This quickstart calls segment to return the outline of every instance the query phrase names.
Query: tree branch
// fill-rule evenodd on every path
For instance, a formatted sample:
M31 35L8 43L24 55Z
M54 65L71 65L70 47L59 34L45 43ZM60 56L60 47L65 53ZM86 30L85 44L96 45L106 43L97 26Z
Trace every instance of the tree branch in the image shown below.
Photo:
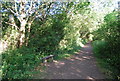
M15 8L16 14L18 14L17 7L16 1L14 0L15 4Z
M10 8L6 7L8 11L9 9L11 13L12 12L15 16L17 14Z
M5 22L5 23L15 27L16 30L19 29L15 24L10 24L12 23Z

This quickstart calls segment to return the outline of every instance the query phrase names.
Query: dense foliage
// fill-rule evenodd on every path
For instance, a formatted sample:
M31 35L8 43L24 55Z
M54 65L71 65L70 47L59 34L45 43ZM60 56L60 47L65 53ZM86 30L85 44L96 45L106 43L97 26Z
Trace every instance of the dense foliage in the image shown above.
M2 77L5 78L12 79L16 79L31 78L32 76L35 72L35 68L41 64L41 60L40 59L51 54L56 56L55 57L54 59L58 59L69 56L82 47L86 42L91 41L94 39L95 42L93 42L94 50L95 54L99 59L103 59L104 63L108 64L110 71L113 70L111 74L112 74L116 77L115 78L119 76L120 74L119 68L120 68L119 64L120 62L119 57L120 59L120 44L119 46L120 42L119 43L120 37L120 30L118 20L116 20L117 15L116 11L106 15L105 18L104 15L106 14L100 15L102 13L96 12L90 8L90 2L68 2L64 3L56 2L44 2L36 3L31 1L31 2L26 3L22 2L23 1L13 3L11 2L7 3L3 1L2 6L3 6L2 19L2 28L3 32L1 41L0 42L7 44L5 45L4 45L6 50L1 54L2 56L2 70L0 70L2 73ZM104 21L103 20L102 22L103 18L104 16ZM27 8L29 7L30 9Z
M32 72L31 69L34 69L36 63L37 65L38 63L37 64L39 57L36 57L40 54L36 54L35 50L32 48L27 48L23 47L23 48L12 50L11 50L4 52L2 58L3 58L2 62L3 61L2 69L3 73L3 78L10 79L14 78L15 80L15 78L19 79L31 77L32 76Z
M40 58L42 58L49 55L55 55L55 58L53 59L57 59L62 58L68 56L81 47L88 39L89 41L89 32L90 34L89 28L91 25L89 27L89 18L87 18L89 16L86 15L87 13L90 9L87 8L90 3L89 2L85 2L81 3L76 3L78 4L71 3L66 5L67 8L61 7L61 9L57 10L56 8L56 13L52 12L55 15L49 15L45 18L41 20L41 18L37 18L31 23L31 27L30 32L26 32L28 31L29 28L27 23L26 28L26 30L25 28L26 34L25 32L26 39L29 33L29 38L28 43L26 46L25 44L21 47L19 47L19 30L15 28L15 27L3 22L3 38L2 40L6 42L8 46L8 50L2 53L3 57L2 71L3 73L2 77L5 78L13 79L18 78L31 78L34 73L33 69L34 70L36 66L38 66L41 62ZM3 13L3 21L5 21L9 20L9 13ZM20 24L19 20L15 17L13 18L15 19L14 21L18 27L19 29L20 27L19 23ZM60 5L60 3L55 3L56 5ZM88 16L86 18L83 17L86 16ZM61 5L64 5L62 2Z
M113 78L113 77L117 79L120 75L120 69L119 71L120 65L120 41L119 43L120 39L120 29L119 25L120 25L117 15L119 14L117 12L113 12L105 16L104 21L105 21L104 24L101 25L101 28L94 32L95 36L95 40L96 39L98 40L93 43L95 54L98 58L100 60L102 60L100 62L103 67L105 67L105 70L106 68L108 72L107 74Z

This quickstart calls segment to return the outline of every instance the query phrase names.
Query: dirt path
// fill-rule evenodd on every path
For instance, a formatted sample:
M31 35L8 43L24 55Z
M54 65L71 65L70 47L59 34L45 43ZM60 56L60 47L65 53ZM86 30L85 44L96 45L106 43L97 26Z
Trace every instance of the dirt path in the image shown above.
M99 69L96 65L96 61L94 57L93 58L93 54L91 44L87 44L79 51L81 52L77 53L69 58L59 61L56 61L52 63L48 63L47 66L45 73L46 76L43 78L48 79L94 79L92 80L97 79L105 79L104 75L101 73Z

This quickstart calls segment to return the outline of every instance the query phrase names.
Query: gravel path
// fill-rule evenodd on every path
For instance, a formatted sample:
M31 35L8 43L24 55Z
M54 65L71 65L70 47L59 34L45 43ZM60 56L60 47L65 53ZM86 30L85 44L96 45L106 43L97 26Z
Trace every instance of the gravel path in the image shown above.
M46 68L45 73L46 76L43 78L48 79L92 79L90 80L99 79L105 79L105 76L101 73L99 69L96 65L96 61L94 57L93 56L92 48L90 43L87 44L82 48L81 49L79 52L80 53L77 53L69 58L58 61L54 61L53 63L48 63Z

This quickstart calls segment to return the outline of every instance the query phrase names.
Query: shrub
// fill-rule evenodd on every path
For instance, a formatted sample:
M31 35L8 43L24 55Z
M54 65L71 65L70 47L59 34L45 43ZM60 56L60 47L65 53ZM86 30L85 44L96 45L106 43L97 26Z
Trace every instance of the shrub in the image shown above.
M33 70L35 65L38 61L38 55L39 54L35 53L35 50L31 48L21 47L23 48L13 50L9 50L3 53L2 56L3 61L2 66L2 70L3 74L2 76L3 78L12 79L20 79L27 78L32 76L31 71L32 68Z

